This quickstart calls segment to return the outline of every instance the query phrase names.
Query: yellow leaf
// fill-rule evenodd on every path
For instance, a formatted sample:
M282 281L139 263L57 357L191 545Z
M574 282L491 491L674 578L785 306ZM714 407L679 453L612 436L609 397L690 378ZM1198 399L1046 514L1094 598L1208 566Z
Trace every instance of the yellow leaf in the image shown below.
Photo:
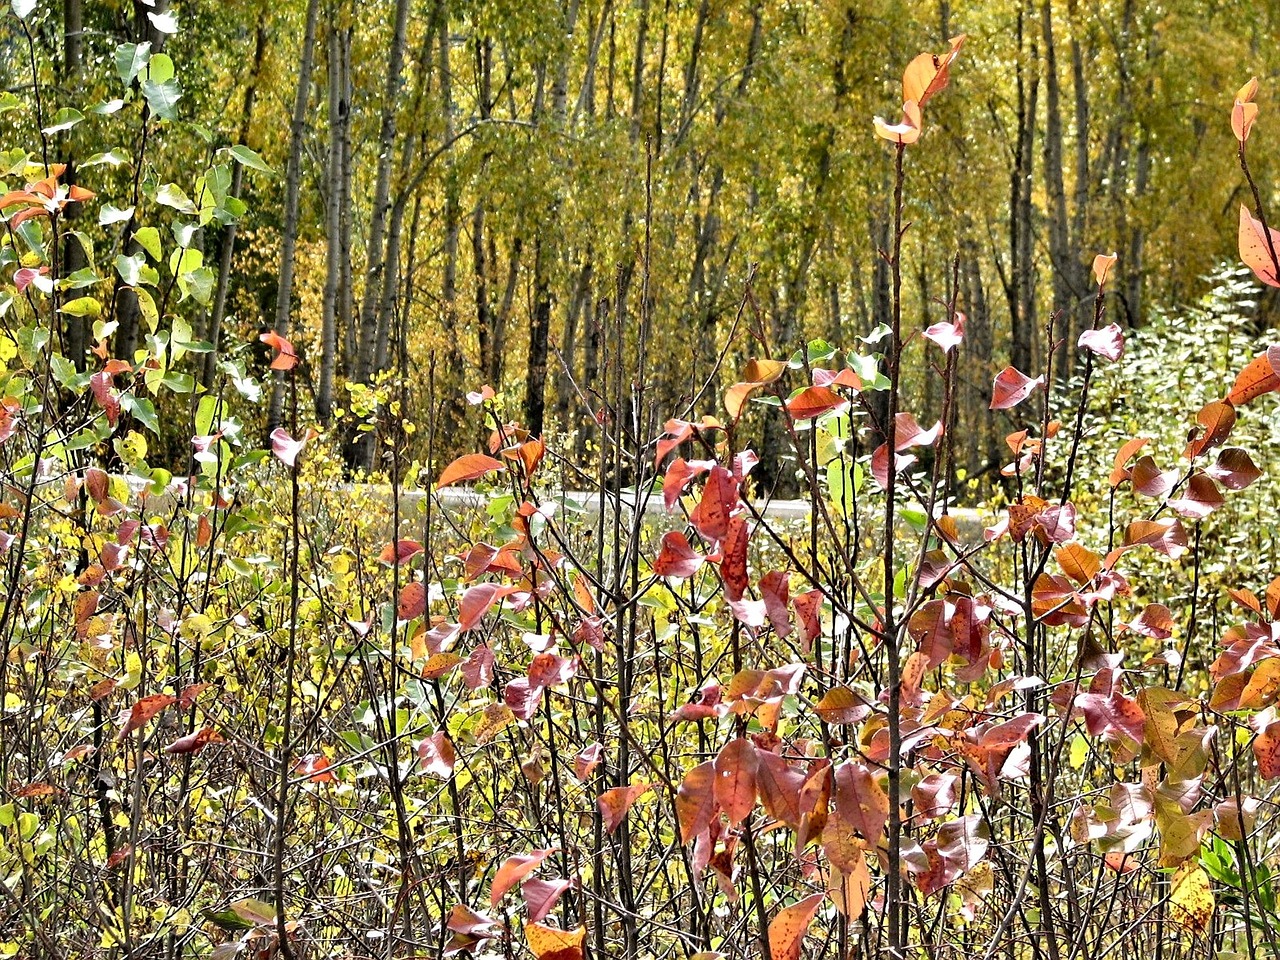
M1170 896L1170 920L1197 934L1205 932L1211 922L1215 908L1215 902L1209 877L1196 861L1190 859L1180 867L1173 877Z

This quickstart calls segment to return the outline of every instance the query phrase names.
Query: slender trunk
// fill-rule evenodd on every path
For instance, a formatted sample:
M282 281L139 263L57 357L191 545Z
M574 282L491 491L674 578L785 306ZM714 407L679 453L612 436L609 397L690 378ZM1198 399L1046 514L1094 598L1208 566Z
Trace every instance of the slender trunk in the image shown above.
M63 0L64 45L63 58L63 81L70 90L80 85L83 56L83 21L81 0ZM87 354L90 326L88 317L65 316L65 333L64 354L73 362L77 371L84 372L87 368ZM68 230L63 243L62 254L63 273L68 276L88 265L81 243ZM64 217L68 224L78 215L81 204L73 203L64 208ZM75 169L73 164L67 163L63 181L69 185L74 183ZM60 152L65 153L65 146L60 142Z
M649 14L650 0L641 0L632 73L630 139L633 144L638 140L641 129L643 112L644 66L649 25Z
M340 82L343 98L347 108L343 115L340 130L340 176L339 279L336 325L340 333L339 340L341 345L340 370L346 377L351 375L356 351L355 332L354 285L351 236L352 220L352 201L351 178L352 164L350 107L353 95L350 65L352 27L340 32L341 48L339 52Z
M534 306L530 317L529 342L525 384L526 392L523 415L524 424L532 436L541 436L544 427L545 399L548 345L552 301L546 260L549 255L540 235L535 241L534 252Z
M397 0L383 98L374 190L371 207L364 289L359 318L359 334L354 360L353 379L362 384L369 383L373 375L377 338L378 309L383 276L388 267L386 262L385 235L391 204L391 178L397 127L397 106L401 87L410 0ZM354 438L346 451L349 466L371 467L373 446L371 433L363 433Z
M290 334L291 305L295 251L297 238L303 145L315 49L315 40L320 0L309 0L290 130L290 148L287 162L281 256L274 322L274 331L285 338ZM281 425L286 391L285 371L276 371L267 419L267 433Z
M1046 119L1043 150L1045 187L1048 203L1049 250L1052 267L1053 311L1062 315L1061 327L1064 332L1064 345L1054 366L1061 377L1070 373L1071 358L1075 356L1073 332L1078 333L1082 326L1075 304L1082 292L1074 289L1074 266L1079 254L1071 248L1063 165L1063 130L1056 46L1053 29L1052 0L1043 0L1041 14L1042 35L1045 49Z
M212 345L212 350L204 355L200 370L200 382L207 390L213 384L217 365L222 326L225 319L231 274L231 267L237 230L234 222L224 228L219 251L219 269L212 310L205 339ZM255 35L255 47L252 68L245 88L240 126L236 141L242 145L248 141L256 98L258 81L266 49L267 33L265 24L260 22ZM230 195L238 199L241 195L243 179L243 166L236 161L233 167Z
M328 140L326 181L327 185L326 208L326 276L322 308L322 351L319 382L315 399L316 417L322 426L328 425L332 410L337 347L337 309L340 281L340 239L343 191L341 186L342 170L341 128L347 107L343 94L340 58L341 39L337 19L336 7L330 7L327 46L327 64L329 135Z

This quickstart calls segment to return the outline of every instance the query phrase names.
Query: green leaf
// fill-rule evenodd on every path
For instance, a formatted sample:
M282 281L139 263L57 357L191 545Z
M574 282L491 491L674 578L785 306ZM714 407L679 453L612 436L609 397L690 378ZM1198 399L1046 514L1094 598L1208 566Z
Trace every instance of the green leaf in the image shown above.
M195 205L182 188L172 183L167 183L162 185L157 189L155 198L158 203L171 207L185 214L194 215L198 212Z
M175 74L175 69L173 61L167 54L157 53L149 59L147 66L147 79L153 83L162 84L174 78Z
M170 79L158 84L150 79L142 82L142 90L153 115L164 120L174 120L177 116L177 104L183 95L180 85L176 80Z
M130 85L142 69L146 66L149 59L151 46L150 42L145 42L140 44L126 43L119 45L115 52L115 65L119 76L124 84Z
M216 280L213 270L204 265L179 276L178 285L181 292L181 299L192 298L203 306L209 306L211 302Z
M132 256L117 255L115 262L116 269L123 283L129 286L137 286L141 279L141 269L145 262L143 255L139 253Z
M112 166L128 165L132 162L129 156L119 149L113 149L105 152L95 154L78 165L83 168L106 164Z
M120 397L122 408L134 417L156 436L160 435L156 411L153 404L149 399L128 393L122 393Z
M0 94L0 113L4 113L18 108L22 106L22 100L15 94L10 91L6 91Z
M154 227L144 227L137 230L134 234L134 240L150 255L153 260L158 261L162 260L162 249L158 230Z
M274 170L253 150L243 145L233 145L222 149L233 157L244 166L267 173L273 174Z
M109 100L103 101L88 108L88 112L96 115L105 116L111 115L123 109L125 101L119 98L114 98Z
M189 247L176 249L170 254L169 265L171 273L177 277L200 268L203 264L203 254L199 249Z
M98 317L102 311L102 305L98 299L91 297L80 297L67 302L60 308L62 313L78 317Z
M176 16L169 12L157 13L148 12L147 16L157 31L167 35L172 35L177 33L178 29Z
M43 128L41 132L47 135L51 135L63 132L72 128L83 120L84 116L80 111L69 107L63 107L57 111L53 119L53 123Z
M101 207L99 214L98 221L100 225L106 226L121 222L128 221L133 215L135 207L131 206L124 208L118 208L111 204L107 203Z

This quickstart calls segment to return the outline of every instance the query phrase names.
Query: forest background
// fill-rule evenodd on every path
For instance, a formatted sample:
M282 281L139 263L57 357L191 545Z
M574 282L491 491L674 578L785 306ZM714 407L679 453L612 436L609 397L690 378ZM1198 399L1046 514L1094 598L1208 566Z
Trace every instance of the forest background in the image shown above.
M194 245L224 270L215 295L193 320L199 339L243 345L270 327L298 345L307 418L340 425L349 464L372 466L373 448L350 437L380 402L385 433L387 393L373 390L399 363L407 373L410 419L427 408L431 380L450 448L462 449L461 394L491 383L534 436L548 428L576 436L575 452L584 452L604 352L636 349L642 312L649 327L650 396L665 410L695 395L722 350L734 370L750 350L731 334L748 271L775 343L869 335L886 312L890 290L886 260L892 197L884 144L867 135L871 116L893 111L899 64L961 32L968 34L968 68L955 79L962 94L939 102L931 117L931 149L915 158L902 277L908 312L923 327L938 319L956 251L975 364L965 369L963 474L984 474L999 465L1002 426L987 412L991 375L1007 362L1026 370L1042 360L1046 316L1062 311L1071 343L1090 318L1089 264L1097 250L1121 254L1110 313L1128 327L1205 292L1204 276L1230 248L1242 189L1220 105L1249 73L1266 74L1280 14L1276 3L980 3L953 12L951 4L567 1L543 8L520 3L229 3L172 10L182 28L170 37L145 16L165 6L67 2L36 17L45 82L90 101L110 101L115 44L129 38L168 52L184 73L176 126L150 145L156 183L178 180L190 158L230 142L250 145L276 173L237 171L232 189L255 213L239 227L200 229ZM118 147L105 120L59 133L59 150L80 159ZM29 84L20 35L9 36L5 86ZM257 413L267 431L282 421L283 389ZM763 438L762 459L771 475L783 440L776 428ZM643 291L638 267L647 241L653 254ZM126 347L139 336L126 315L118 337ZM612 315L624 317L622 342L609 340ZM1255 158L1259 181L1270 182L1270 158ZM924 393L925 414L935 415L941 398ZM107 167L125 185L132 171Z

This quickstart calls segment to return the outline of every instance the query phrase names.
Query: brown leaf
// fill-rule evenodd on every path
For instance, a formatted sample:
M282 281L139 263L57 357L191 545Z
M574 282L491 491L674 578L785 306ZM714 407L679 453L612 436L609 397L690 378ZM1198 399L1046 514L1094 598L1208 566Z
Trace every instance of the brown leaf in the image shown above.
M141 699L134 704L130 710L128 717L117 738L122 741L131 733L139 729L165 709L178 702L178 697L167 694L155 694Z

